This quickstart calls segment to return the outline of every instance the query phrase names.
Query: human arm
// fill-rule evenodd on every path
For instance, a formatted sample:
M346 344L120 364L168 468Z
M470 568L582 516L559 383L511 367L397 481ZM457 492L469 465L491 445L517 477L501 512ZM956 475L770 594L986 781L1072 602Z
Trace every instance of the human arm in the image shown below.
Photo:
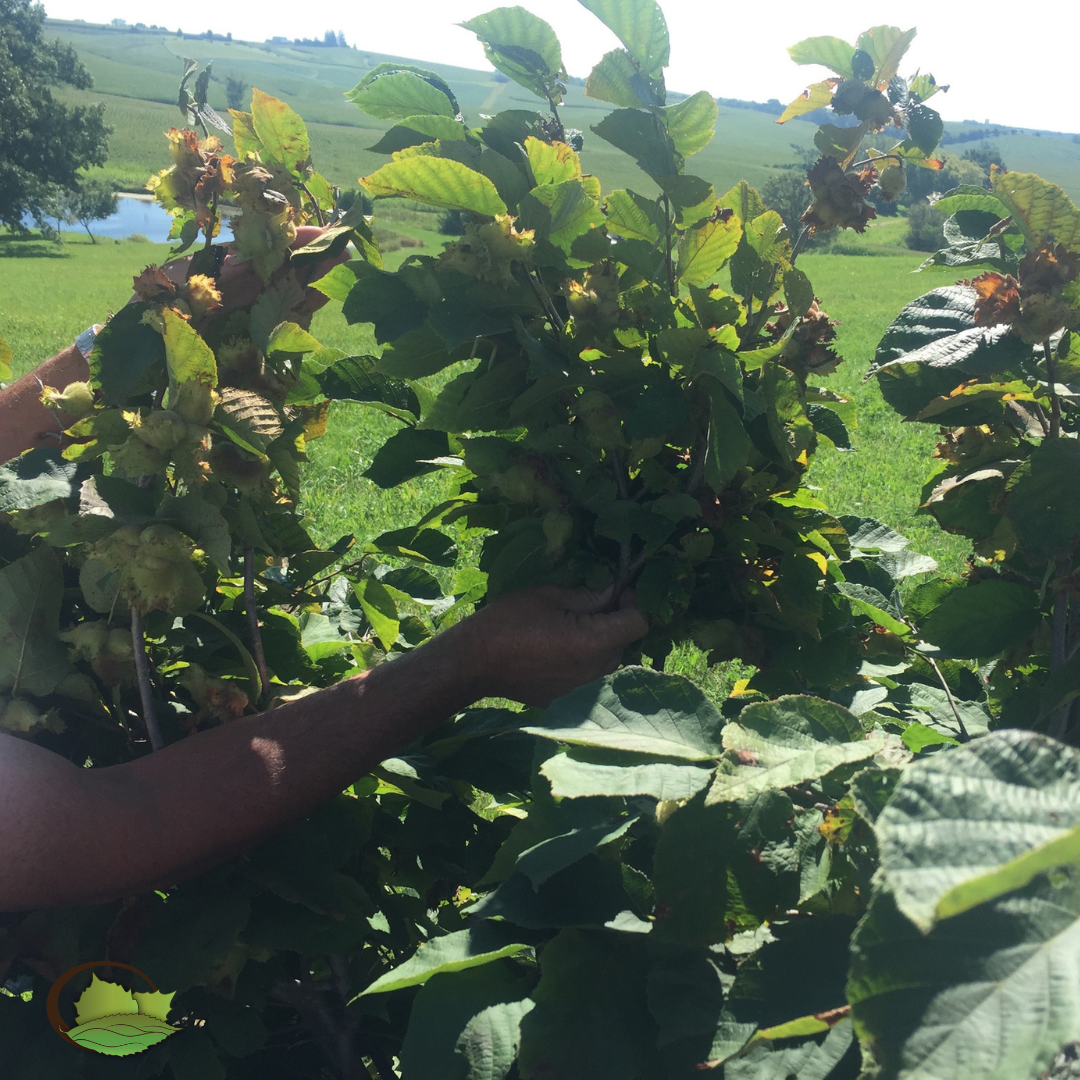
M411 741L480 697L503 696L540 705L617 667L624 647L644 634L647 625L627 595L618 611L606 612L611 596L544 586L503 597L416 650L361 675L276 709L201 732L134 761L98 769L80 768L36 744L0 735L0 911L100 902L167 886L244 850L302 818Z
M0 392L0 465L25 451L42 446L55 448L64 445L61 432L75 420L62 414L56 415L40 401L42 386L49 386L62 390L72 382L82 382L90 378L89 365L77 346L72 344ZM239 261L231 254L224 260L219 285L222 295L221 313L248 306L254 302L265 287L248 263ZM309 285L348 256L344 253L337 257L296 271L302 285ZM306 289L304 305L296 317L305 324L314 312L328 300L326 296L312 289ZM188 257L165 264L165 272L178 285L185 280L190 261ZM310 244L322 230L307 225L297 229L294 248ZM218 313L212 313L209 318L219 317Z
M26 450L42 446L55 447L59 445L59 437L66 424L63 418L56 415L40 402L41 386L51 386L62 389L73 382L86 381L89 377L88 365L79 349L73 344L41 364L36 369L17 380L0 393L0 463L6 462Z

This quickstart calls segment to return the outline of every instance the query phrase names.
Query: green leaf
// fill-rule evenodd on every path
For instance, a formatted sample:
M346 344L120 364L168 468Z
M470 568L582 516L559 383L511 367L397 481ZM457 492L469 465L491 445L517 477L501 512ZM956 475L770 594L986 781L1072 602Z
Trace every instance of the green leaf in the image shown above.
M520 1027L522 1019L535 1005L529 997L519 1000L488 1006L473 1016L458 1038L456 1049L469 1063L468 1080L505 1080L518 1054L521 1040Z
M533 189L521 202L521 226L536 230L538 237L547 240L567 254L571 253L574 241L591 229L603 225L603 216L597 203L586 191L581 180L569 180L560 183L546 184Z
M875 825L883 873L901 911L925 932L936 922L1030 881L1033 873L1018 873L1046 858L1046 845L1075 843L1072 833L1080 822L1080 752L1035 733L1009 730L990 734L958 749L917 761L908 768ZM1048 862L1042 870L1062 863Z
M363 402L380 402L400 412L418 416L420 412L420 406L415 391L404 382L389 378L377 371L378 359L368 356L351 356L337 361L315 377L324 395L333 400L347 400Z
M710 282L736 251L743 234L742 224L735 216L725 220L708 221L696 228L687 231L680 236L676 272L678 279L684 284L701 286Z
M433 459L445 457L450 451L448 437L444 432L424 429L404 428L386 440L379 449L367 470L362 474L382 488L391 488L405 481L443 467L439 464L433 463Z
M421 946L411 958L380 977L363 990L357 997L378 993L383 993L423 984L434 975L458 971L490 963L503 957L512 956L531 947L515 940L513 928L499 922L485 921L464 930L431 939Z
M688 157L700 151L713 140L718 112L717 101L705 91L701 91L672 106L668 106L665 111L667 130L677 152L684 157Z
M911 637L911 629L898 616L889 600L879 591L873 587L847 582L836 582L835 586L838 592L849 599L854 608L870 618L879 626L903 638Z
M457 551L453 541L444 534L433 528L413 527L384 533L377 538L365 549L370 552L378 552L395 555L441 566L453 566Z
M916 33L914 28L905 32L896 27L886 26L876 26L859 35L857 47L869 55L874 64L873 84L879 86L887 85L897 74L900 63Z
M691 948L712 945L729 937L727 902L729 884L731 831L726 806L706 806L703 797L696 797L665 819L655 849L652 872L657 915L652 934L664 945Z
M1000 378L1002 374L1011 373L1030 353L1030 348L1013 335L1008 326L977 327L974 321L975 291L971 286L957 285L933 290L907 305L887 330L878 346L870 373L877 376L882 395L893 408L906 417L916 414L936 398L949 394L959 384L973 378Z
M189 536L223 574L231 574L230 558L232 547L232 538L229 526L217 507L202 495L199 490L192 490L179 497L167 496L158 509L157 517L173 524Z
M521 7L516 6L495 9L459 24L475 33L483 44L487 59L495 68L543 99L551 92L557 105L562 96L554 91L556 82L564 74L560 43L555 33L547 22Z
M568 753L552 755L541 766L540 772L550 782L552 795L558 798L575 798L591 796L648 796L659 801L686 801L705 788L711 777L711 771L697 766L657 762L646 764L614 764L582 759L571 749Z
M0 466L0 513L30 509L58 499L68 499L77 493L88 472L85 465L81 466L76 462L64 460L58 449L37 447Z
M389 652L399 636L400 620L396 605L387 589L372 577L353 583L353 588L361 607L384 651Z
M631 53L624 49L617 49L609 52L595 65L587 79L585 92L588 97L608 102L626 108L651 108L664 106L665 94L662 77L651 78L643 73Z
M0 689L9 690L13 696L19 693L41 696L50 693L67 673L69 667L65 648L58 638L60 608L64 587L60 565L51 549L43 544L0 570Z
M564 833L548 837L518 854L516 870L528 877L534 887L539 887L560 871L601 847L622 837L636 821L637 817L618 820L610 818L603 807L582 807L585 818Z
M301 355L317 351L321 348L320 343L309 333L293 321L285 321L276 326L271 334L265 350L268 356L277 353Z
M72 1040L86 1049L110 1056L125 1056L142 1052L181 1030L154 1017L133 1013L129 1014L102 1017L70 1029L66 1034Z
M393 127L376 143L369 148L373 153L390 154L422 144L435 141L445 142L464 141L466 137L464 126L458 119L440 115L409 116Z
M992 191L1023 231L1025 238L1032 247L1041 247L1051 243L1061 244L1075 252L1080 246L1080 213L1061 187L1033 174L1016 173L997 170L991 181Z
M938 647L943 656L960 659L972 659L992 656L1030 636L1038 628L1041 618L1036 590L1027 586L994 578L981 581L949 592L941 603L919 622L919 635L927 642Z
M752 444L739 412L732 403L729 394L717 380L707 378L704 382L709 397L712 421L709 433L709 441L705 465L705 479L711 489L719 494L747 462L752 448Z
M852 61L856 51L855 47L838 38L830 36L807 38L787 50L795 64L806 65L812 64L825 66L843 78L850 78L852 74Z
M0 382L6 382L11 380L13 375L11 367L13 359L13 351L10 345L2 338L0 338Z
M724 1067L724 1080L788 1080L793 1077L803 1080L826 1080L830 1077L844 1075L844 1070L837 1067L847 1058L857 1068L858 1055L850 1053L856 1045L851 1023L844 1020L831 1027L823 1041L813 1038L805 1039L794 1045L783 1036L775 1036L786 1039L781 1047L769 1042L756 1042L746 1053L727 1062ZM814 1016L805 1019L822 1024Z
M181 1030L180 1037L170 1043L169 1066L174 1080L225 1080L226 1071L208 1034L203 1030L193 1027Z
M878 891L852 941L852 962L848 990L855 1023L873 1044L884 1076L928 1080L1007 1080L1044 1075L1055 1055L1080 1032L1080 981L1072 975L1080 965L1080 870L1069 868L1052 881L1043 876L1022 890L940 923L926 935L903 916L889 892Z
M444 90L422 75L405 67L371 77L372 72L345 96L364 112L379 119L402 120L415 116L436 115L453 119L457 112L455 104Z
M310 159L310 143L306 127L299 115L285 103L254 88L251 113L254 130L261 143L260 154L266 159L283 164L290 170L299 171Z
M668 30L661 7L653 0L578 0L612 30L649 76L658 76L669 61L670 50Z
M213 387L217 381L216 361L213 352L188 321L170 308L165 308L162 313L165 323L164 339L167 365L171 383L178 385L190 382L197 382Z
M1013 473L1006 485L1004 511L1022 548L1033 560L1044 561L1071 547L1080 528L1080 445L1074 439L1044 439L1034 447L1030 455Z
M491 216L506 214L507 209L491 180L457 161L427 156L415 156L392 161L360 181L373 197L400 196L438 207L468 211Z
M727 755L706 798L707 804L737 801L766 790L783 788L821 777L841 765L867 759L883 748L884 740L879 734L864 736L858 719L846 709L820 698L793 695L747 706L739 715L739 719L723 728L723 742Z
M654 1024L646 1006L645 985L646 957L641 943L614 934L565 929L544 947L540 955L541 979L532 996L536 1006L521 1021L521 1048L518 1065L522 1080L545 1080L552 1077L598 1080L622 1080L659 1075L654 1058Z
M401 1069L404 1076L475 1080L472 1071L466 1071L466 1059L458 1046L471 1025L486 1013L494 1018L496 1010L509 1009L511 1013L501 1013L504 1022L515 1016L519 1020L533 1006L526 996L534 979L529 972L506 960L457 973L438 975L420 989L412 1003L408 1025L400 1052ZM512 1045L518 1041L516 1032L510 1027L504 1031ZM480 1062L481 1076L491 1064Z
M580 688L552 703L543 713L536 724L522 728L528 733L576 745L598 747L693 761L706 761L721 754L720 731L724 721L715 708L692 683L680 677L662 674L645 668L627 667L614 674Z
M624 108L613 111L591 129L594 133L635 159L640 167L653 178L671 177L679 172L673 143L662 125L650 114L637 109Z
M142 317L152 306L145 303L129 303L108 321L96 337L89 361L91 379L102 391L102 406L124 405L138 392L144 376L153 365L165 361L165 347L161 335L153 327L142 323Z
M171 991L181 992L209 982L214 971L234 947L238 936L247 925L251 911L251 886L230 882L225 871L196 877L170 893L166 901L154 906L141 931L130 962L140 970L153 972L156 984Z
M604 210L608 232L625 238L642 240L652 244L658 243L661 233L661 212L657 203L628 190L617 190L609 194L604 201Z

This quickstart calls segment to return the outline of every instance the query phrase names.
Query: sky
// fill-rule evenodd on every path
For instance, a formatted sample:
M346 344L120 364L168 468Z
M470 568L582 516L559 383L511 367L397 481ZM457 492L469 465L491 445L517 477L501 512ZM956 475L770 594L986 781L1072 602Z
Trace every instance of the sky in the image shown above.
M900 73L930 72L951 90L932 101L947 121L969 119L1066 132L1079 131L1069 64L1048 59L1061 51L1053 42L1051 25L1037 18L998 18L993 6L912 0L876 9L919 30ZM671 35L671 63L667 73L668 88L688 94L704 88L719 97L791 101L810 83L827 76L823 68L795 66L785 48L809 36L832 35L853 42L875 14L873 6L851 0L834 0L826 5L776 0L769 3L718 4L705 0L661 0ZM325 29L343 30L349 43L369 51L490 70L476 37L455 24L500 5L498 0L386 0L319 4L310 22L299 24L295 0L221 0L212 8L202 7L197 18L208 25L180 24L186 32L232 33L235 38L259 42L274 35L320 37ZM564 61L571 75L586 76L594 63L618 41L599 21L574 0L516 0L552 24L563 45ZM107 23L114 18L159 23L179 9L172 6L146 6L145 0L43 0L49 17Z

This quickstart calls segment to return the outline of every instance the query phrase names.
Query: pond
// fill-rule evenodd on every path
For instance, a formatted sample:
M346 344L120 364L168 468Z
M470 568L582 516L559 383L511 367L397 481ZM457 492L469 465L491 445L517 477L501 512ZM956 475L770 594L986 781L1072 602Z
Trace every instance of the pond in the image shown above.
M138 233L157 243L166 242L173 218L156 203L143 198L120 194L117 213L107 218L91 223L90 229L97 238L125 238L134 233ZM223 224L219 239L232 240L232 234L227 224ZM65 230L83 230L81 225L64 225ZM29 227L34 227L31 219L23 222Z

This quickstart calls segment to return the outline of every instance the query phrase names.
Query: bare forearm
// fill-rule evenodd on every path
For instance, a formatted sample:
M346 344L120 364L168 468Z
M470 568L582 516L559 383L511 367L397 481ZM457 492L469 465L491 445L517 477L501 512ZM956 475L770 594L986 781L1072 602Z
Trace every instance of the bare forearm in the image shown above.
M57 446L62 424L40 401L41 385L51 385L61 390L71 383L85 380L90 376L87 363L77 348L73 345L43 363L0 393L0 463L5 462L26 450L41 446Z
M103 901L170 884L241 851L298 820L367 772L403 745L470 702L477 694L461 661L468 656L456 628L408 656L387 663L369 673L267 713L241 719L181 741L138 761L101 769L82 771L55 757L55 798L45 807L36 799L11 799L0 843L0 910ZM63 836L64 859L48 860L39 856ZM19 806L38 805L34 818L19 822ZM17 752L48 753L20 743ZM0 804L18 794L8 785ZM38 839L32 847L26 843L28 830ZM4 853L5 838L18 846Z

